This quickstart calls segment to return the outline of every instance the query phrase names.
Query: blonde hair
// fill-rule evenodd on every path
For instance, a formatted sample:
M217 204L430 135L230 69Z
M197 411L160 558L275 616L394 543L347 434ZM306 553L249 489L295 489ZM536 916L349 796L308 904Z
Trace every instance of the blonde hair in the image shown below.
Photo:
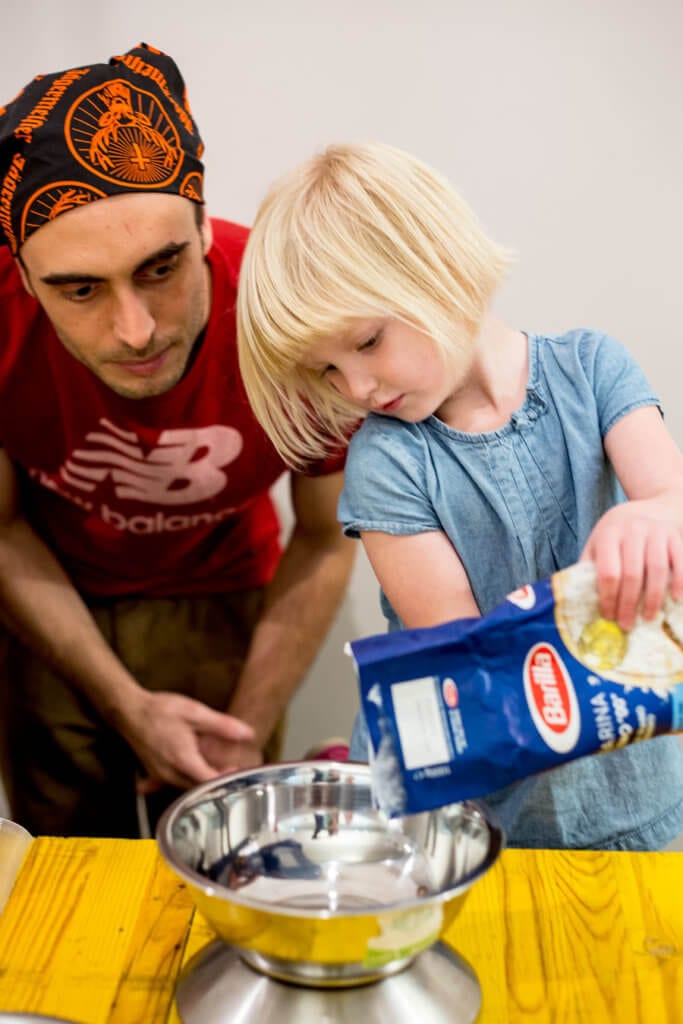
M363 412L333 389L323 376L302 364L314 343L341 334L359 319L396 318L421 329L446 351L469 346L508 264L508 253L487 238L472 212L447 181L411 155L384 144L333 145L285 176L273 187L259 209L247 244L240 272L237 312L240 369L254 413L282 457L296 468L323 456L346 437Z

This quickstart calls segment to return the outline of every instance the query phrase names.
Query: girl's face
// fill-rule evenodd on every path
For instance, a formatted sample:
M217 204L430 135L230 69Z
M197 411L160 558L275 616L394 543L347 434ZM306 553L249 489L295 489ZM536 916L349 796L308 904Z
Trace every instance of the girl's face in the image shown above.
M328 381L333 388L364 411L390 416L409 422L418 422L438 413L463 382L468 369L467 365L454 366L432 338L417 328L398 320L390 319L356 320L350 329L342 335L317 342L310 350L304 365Z

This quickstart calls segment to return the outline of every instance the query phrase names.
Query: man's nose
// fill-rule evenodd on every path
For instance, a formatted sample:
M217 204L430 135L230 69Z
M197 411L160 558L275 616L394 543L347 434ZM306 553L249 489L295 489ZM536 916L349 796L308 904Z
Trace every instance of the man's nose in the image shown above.
M134 349L143 349L147 347L153 335L155 327L155 321L142 298L133 290L129 290L117 296L114 317L113 329L118 341Z

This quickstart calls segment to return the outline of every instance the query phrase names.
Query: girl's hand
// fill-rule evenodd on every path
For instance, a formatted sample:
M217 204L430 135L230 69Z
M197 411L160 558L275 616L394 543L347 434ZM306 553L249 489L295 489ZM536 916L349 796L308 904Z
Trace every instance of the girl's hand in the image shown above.
M638 612L649 621L661 610L667 591L675 601L683 598L683 537L680 528L656 499L627 502L612 508L603 515L594 528L581 555L581 561L592 560L596 565L599 605L603 616L618 623L624 629L632 629Z

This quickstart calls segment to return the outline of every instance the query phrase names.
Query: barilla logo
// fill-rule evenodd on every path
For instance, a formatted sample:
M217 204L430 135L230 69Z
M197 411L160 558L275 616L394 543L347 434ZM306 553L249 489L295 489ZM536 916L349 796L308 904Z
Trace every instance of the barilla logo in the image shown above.
M580 729L580 714L575 691L569 675L555 648L550 643L538 643L530 649L525 660L523 672L525 695L533 721L544 742L557 753L568 753L576 746Z
M444 700L447 706L452 709L458 706L459 700L459 695L456 683L452 678L445 678L442 683L442 692Z
M514 604L523 610L529 610L534 607L536 599L534 588L528 584L519 588L507 595L507 600Z

